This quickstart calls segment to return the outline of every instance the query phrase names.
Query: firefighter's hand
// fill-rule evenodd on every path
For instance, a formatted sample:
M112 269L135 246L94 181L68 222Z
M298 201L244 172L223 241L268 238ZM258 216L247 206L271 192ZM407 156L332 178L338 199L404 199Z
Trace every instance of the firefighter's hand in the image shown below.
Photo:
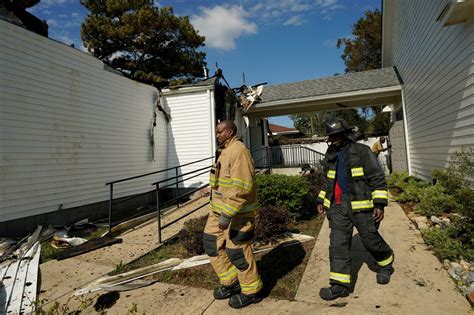
M323 204L318 204L317 206L317 210L319 214L324 214L325 212L325 210Z
M383 220L384 216L384 210L383 210L379 208L374 208L373 213L373 217L375 221L375 222L379 222Z

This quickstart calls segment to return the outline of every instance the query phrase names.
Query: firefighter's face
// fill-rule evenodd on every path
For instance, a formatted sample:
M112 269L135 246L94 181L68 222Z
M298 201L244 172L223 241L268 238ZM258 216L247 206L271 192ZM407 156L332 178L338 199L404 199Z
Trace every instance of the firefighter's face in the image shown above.
M223 144L229 139L232 137L232 130L231 130L223 125L218 125L216 129L216 137L218 145L222 145Z
M343 146L345 141L344 133L342 132L341 132L334 134L330 135L328 141L332 144L339 148Z

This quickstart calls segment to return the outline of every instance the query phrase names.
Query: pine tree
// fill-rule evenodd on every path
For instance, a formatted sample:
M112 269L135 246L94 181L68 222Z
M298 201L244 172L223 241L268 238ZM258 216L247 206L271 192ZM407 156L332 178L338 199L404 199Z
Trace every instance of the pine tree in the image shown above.
M205 65L205 53L197 50L204 45L204 37L199 35L193 27L186 16L178 17L174 15L172 8L168 7L156 8L151 0L81 0L81 4L87 8L90 12L81 27L81 36L85 46L89 52L126 76L142 82L166 85L171 80L180 79L189 80L202 74L202 70Z

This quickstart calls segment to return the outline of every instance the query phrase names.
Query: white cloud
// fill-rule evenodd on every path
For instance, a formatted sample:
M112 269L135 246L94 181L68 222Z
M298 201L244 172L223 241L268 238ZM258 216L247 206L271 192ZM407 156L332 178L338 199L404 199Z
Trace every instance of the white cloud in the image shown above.
M252 6L249 10L254 18L267 24L281 24L285 26L295 26L300 25L309 19L311 14L318 12L322 15L324 19L331 19L337 9L342 8L342 6L337 2L340 0L281 0L277 1L271 0L261 0ZM294 16L295 12L299 17L299 19Z
M54 19L48 19L47 22L48 26L51 27L56 27L58 26L58 22Z
M61 5L74 2L74 0L42 0L41 3L42 4L46 6L59 5Z
M334 15L336 10L343 7L341 6L343 5L338 4L338 0L317 0L318 5L321 9L320 13L322 14L324 20L331 20Z
M321 7L326 8L337 8L339 5L337 3L338 0L317 0L317 4Z
M206 45L215 48L227 51L235 48L235 40L246 34L255 34L257 31L257 25L254 23L248 20L249 15L242 7L236 5L227 7L218 5L212 8L201 8L201 15L192 15L191 20L192 25L198 30L200 34L206 37Z
M298 26L304 23L300 16L294 16L292 17L283 23L283 25L288 26L292 25L293 26Z

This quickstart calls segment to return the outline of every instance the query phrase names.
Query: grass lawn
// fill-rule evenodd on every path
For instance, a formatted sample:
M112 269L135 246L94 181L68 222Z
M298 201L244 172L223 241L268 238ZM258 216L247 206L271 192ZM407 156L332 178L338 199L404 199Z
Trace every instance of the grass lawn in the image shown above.
M257 265L264 285L264 296L269 296L273 298L280 299L293 300L305 269L316 240L304 243L285 247L280 247L267 251L256 254ZM150 277L161 282L211 289L218 285L218 280L210 264L177 271L169 271L156 274ZM127 265L118 265L116 270L112 274L116 274L151 265L169 258L188 258L190 257L177 238L155 250L143 256L139 259ZM295 233L300 233L317 237L319 233L324 217L320 216L316 216L308 220L302 221L296 225L291 226L290 230Z

